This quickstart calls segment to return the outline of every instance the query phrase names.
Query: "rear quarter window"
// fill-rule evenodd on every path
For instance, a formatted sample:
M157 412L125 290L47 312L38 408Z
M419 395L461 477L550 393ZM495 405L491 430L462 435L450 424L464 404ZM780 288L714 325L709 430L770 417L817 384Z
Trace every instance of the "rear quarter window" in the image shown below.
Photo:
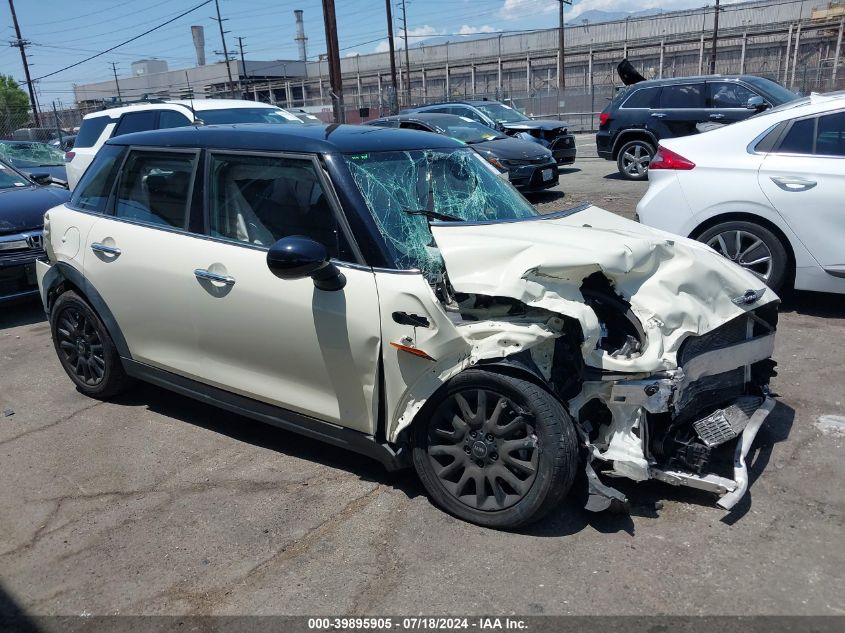
M98 152L93 162L86 171L73 193L70 200L70 206L81 210L98 213L104 213L116 174L125 148L121 146L104 145Z
M628 97L624 101L621 107L628 109L635 108L653 108L656 104L660 89L659 87L652 87L650 88L634 89Z
M84 148L93 147L101 135L106 126L114 121L110 116L99 116L84 119L74 142L74 148Z
M135 132L151 130L156 129L156 120L158 112L154 110L143 111L124 114L120 120L113 134L114 137Z

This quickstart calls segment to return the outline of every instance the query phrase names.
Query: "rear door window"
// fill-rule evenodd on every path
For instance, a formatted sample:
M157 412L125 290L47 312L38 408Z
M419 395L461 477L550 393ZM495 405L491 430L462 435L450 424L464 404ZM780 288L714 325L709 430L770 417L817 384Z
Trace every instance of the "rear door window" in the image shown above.
M71 206L78 209L98 213L104 213L111 191L113 183L123 155L124 147L120 146L105 145L98 152L92 164L86 171L74 191L70 201Z
M114 132L113 137L135 132L151 130L156 129L156 120L158 112L153 109L148 111L144 111L128 113L123 115Z
M197 156L194 152L132 151L127 158L121 171L114 213L115 217L162 226L182 229L186 227L189 201L191 197L193 177Z
M114 121L110 116L98 116L89 118L83 119L81 126L74 143L74 148L84 148L93 147L101 135L106 126Z
M191 120L183 114L179 112L168 110L161 110L159 117L158 129L163 129L181 127L191 125Z
M687 84L669 85L663 86L660 96L660 108L669 109L700 109L704 108L704 97L703 84L699 83Z
M653 108L656 104L660 89L659 87L652 87L635 90L624 102L622 107L627 109L642 108Z
M845 112L840 112L819 117L816 136L816 144L815 153L818 155L845 157Z
M780 144L777 153L812 155L813 151L813 144L815 132L815 118L809 118L795 121Z

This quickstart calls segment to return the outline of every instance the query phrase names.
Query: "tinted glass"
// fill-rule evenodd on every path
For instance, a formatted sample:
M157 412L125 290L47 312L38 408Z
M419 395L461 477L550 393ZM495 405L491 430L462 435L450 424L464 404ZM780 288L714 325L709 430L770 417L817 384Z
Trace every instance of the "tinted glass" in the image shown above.
M144 131L155 129L156 121L157 111L149 110L151 111L145 111L130 113L123 115L114 132L113 137L135 132Z
M819 117L818 123L815 153L819 155L834 156L845 156L845 112L841 112Z
M660 97L660 108L685 109L704 108L703 88L703 84L684 84L682 85L669 85L663 86Z
M749 77L745 79L756 88L758 88L767 99L775 105L779 105L794 101L799 98L797 94L789 90L777 83L768 79L760 77Z
M108 116L99 116L97 117L87 118L83 120L79 131L74 142L74 147L81 148L93 147L107 125L114 121Z
M627 108L651 108L655 106L656 101L660 88L658 87L654 87L650 88L635 90L628 99L626 99L622 107Z
M160 112L160 115L158 127L161 129L187 126L191 124L191 120L180 112L164 110Z
M713 82L708 84L709 107L718 109L723 108L745 108L749 98L760 95L740 84L733 82Z
M778 153L813 154L813 139L814 135L815 119L810 118L801 120L795 121L778 149Z
M214 154L212 158L212 169L209 220L210 234L215 237L222 237L267 248L281 238L294 235L307 236L324 245L331 257L350 259L341 239L335 215L324 191L313 164L310 160L269 157Z
M529 120L528 118L516 110L506 105L494 102L480 104L475 104L478 109L498 123L519 122Z
M254 108L234 108L203 110L196 114L205 124L263 123L305 125L300 119L278 108L258 107Z
M163 152L147 152L133 151L127 159L121 172L114 216L154 224L179 228L185 228L189 198L191 194L190 183L196 160L194 154L186 154Z
M116 173L119 167L124 148L120 146L105 145L98 152L94 160L87 170L74 190L70 203L75 208L101 213L105 211L108 199Z

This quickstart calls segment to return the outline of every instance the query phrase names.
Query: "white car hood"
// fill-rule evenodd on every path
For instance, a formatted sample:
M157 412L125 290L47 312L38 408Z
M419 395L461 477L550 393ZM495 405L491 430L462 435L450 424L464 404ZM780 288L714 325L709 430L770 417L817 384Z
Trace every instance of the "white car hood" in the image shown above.
M585 339L582 349L586 364L611 371L650 372L676 368L676 352L685 338L706 333L742 314L778 298L769 290L752 305L739 305L731 300L742 297L748 291L766 289L763 281L719 255L705 245L633 222L591 205L573 213L513 222L485 223L433 223L431 229L453 287L457 292L515 298L528 305L579 319ZM594 311L586 305L579 289L585 278L600 270L627 301L643 326L647 339L642 354L630 358L614 357L596 347L602 330Z

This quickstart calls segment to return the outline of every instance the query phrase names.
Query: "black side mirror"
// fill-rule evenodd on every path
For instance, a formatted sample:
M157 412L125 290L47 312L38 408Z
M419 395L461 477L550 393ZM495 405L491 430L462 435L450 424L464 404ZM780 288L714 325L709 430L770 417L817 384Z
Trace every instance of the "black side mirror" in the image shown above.
M746 108L750 110L761 111L766 109L767 105L764 99L760 95L756 95L749 98L746 104Z
M30 173L30 179L37 184L44 185L49 185L53 183L52 176L48 173Z
M345 285L346 281L345 277L331 261L325 247L321 244L310 238L303 236L289 236L279 240L270 247L267 254L267 264L270 270L281 279L290 280L300 279L311 276L317 289L332 291L342 289Z

